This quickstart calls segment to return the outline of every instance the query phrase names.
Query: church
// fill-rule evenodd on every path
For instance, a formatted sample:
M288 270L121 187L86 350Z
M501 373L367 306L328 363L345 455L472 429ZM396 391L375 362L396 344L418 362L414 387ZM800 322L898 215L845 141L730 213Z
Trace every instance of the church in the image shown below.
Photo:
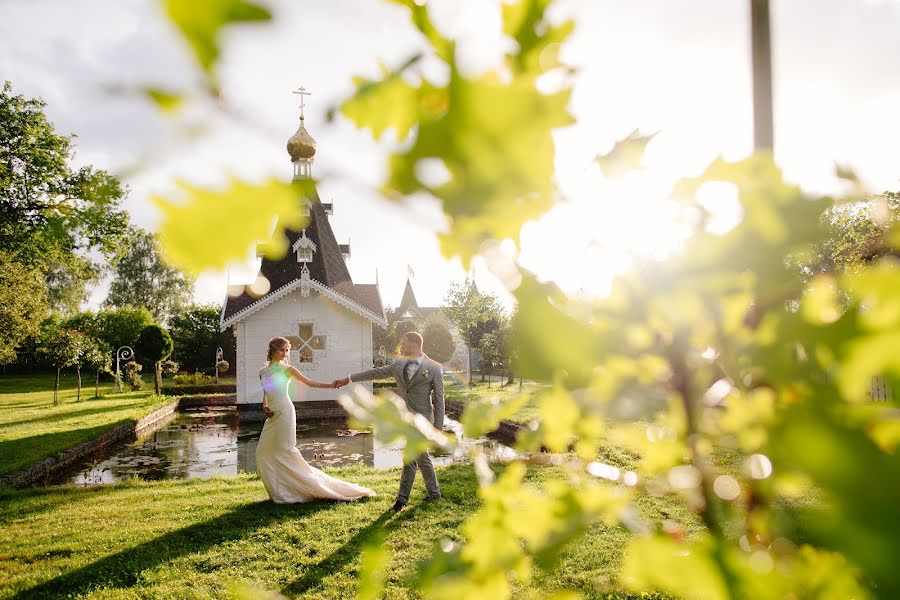
M371 368L373 363L372 326L384 327L388 325L378 285L353 283L346 263L350 255L349 245L339 244L329 221L334 204L321 202L315 189L311 187L301 207L308 219L306 228L285 231L289 246L287 254L278 261L263 257L258 274L269 282L268 290L260 296L245 287L239 295L228 294L220 318L221 330L232 327L236 341L236 389L238 408L248 409L263 402L258 372L264 365L268 341L274 336L285 336L291 343L290 363L311 379L328 382L354 372ZM293 164L293 179L310 179L317 144L304 126L303 97L306 93L300 87L301 111L299 128L287 142L287 150ZM311 389L292 381L290 393L294 402L335 400L336 389Z

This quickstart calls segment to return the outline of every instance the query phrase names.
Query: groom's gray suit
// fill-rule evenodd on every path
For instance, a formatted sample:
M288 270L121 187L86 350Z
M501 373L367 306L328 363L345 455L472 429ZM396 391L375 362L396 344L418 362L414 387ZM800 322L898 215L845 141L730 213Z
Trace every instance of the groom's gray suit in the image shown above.
M411 411L423 415L431 421L438 430L442 430L445 414L443 377L441 365L423 354L420 365L407 367L412 359L400 358L389 365L350 375L350 381L355 382L394 377L397 384L396 391ZM412 462L404 464L397 501L405 505L408 501L415 477L417 465L422 472L429 500L440 498L440 490L430 455L426 451ZM406 374L411 371L411 376Z

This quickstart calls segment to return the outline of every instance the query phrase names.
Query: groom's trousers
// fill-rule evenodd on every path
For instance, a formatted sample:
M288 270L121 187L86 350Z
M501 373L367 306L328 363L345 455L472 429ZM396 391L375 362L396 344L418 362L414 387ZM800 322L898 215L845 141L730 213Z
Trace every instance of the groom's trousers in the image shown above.
M411 462L404 464L400 482L400 486L397 497L397 501L403 504L408 503L416 473L417 468L421 470L425 484L428 498L433 499L440 498L441 494L434 467L430 455L426 451Z

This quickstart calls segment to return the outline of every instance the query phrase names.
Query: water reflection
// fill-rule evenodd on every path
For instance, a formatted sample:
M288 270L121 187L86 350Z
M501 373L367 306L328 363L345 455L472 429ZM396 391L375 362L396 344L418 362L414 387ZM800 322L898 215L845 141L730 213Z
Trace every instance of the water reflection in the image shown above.
M255 452L263 423L240 423L234 410L200 409L182 412L145 437L116 449L105 456L77 468L60 481L82 485L114 483L135 477L147 480L201 478L255 471ZM402 466L402 444L384 445L377 443L369 431L350 431L345 423L338 421L299 422L297 430L298 447L306 460L316 467L339 466L358 464L383 469ZM458 422L447 420L448 429L452 429L460 442L459 447L451 453L436 453L434 461L438 466L467 461L468 449L474 445L481 446L491 460L508 460L514 457L512 449L487 439L465 439Z

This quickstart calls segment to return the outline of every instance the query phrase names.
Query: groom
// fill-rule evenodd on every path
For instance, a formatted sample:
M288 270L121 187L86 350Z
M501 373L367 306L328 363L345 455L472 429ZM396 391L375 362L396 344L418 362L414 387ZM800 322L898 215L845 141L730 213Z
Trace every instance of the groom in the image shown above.
M403 357L396 360L390 365L353 374L345 378L334 381L335 387L342 387L351 382L367 381L393 376L397 383L397 391L411 411L424 415L433 422L435 429L442 430L445 416L443 378L441 365L423 353L423 337L418 332L407 332L401 339L400 350ZM440 489L430 455L426 451L411 462L404 464L397 498L392 509L398 512L408 503L417 468L422 472L427 492L426 500L432 501L441 499Z

